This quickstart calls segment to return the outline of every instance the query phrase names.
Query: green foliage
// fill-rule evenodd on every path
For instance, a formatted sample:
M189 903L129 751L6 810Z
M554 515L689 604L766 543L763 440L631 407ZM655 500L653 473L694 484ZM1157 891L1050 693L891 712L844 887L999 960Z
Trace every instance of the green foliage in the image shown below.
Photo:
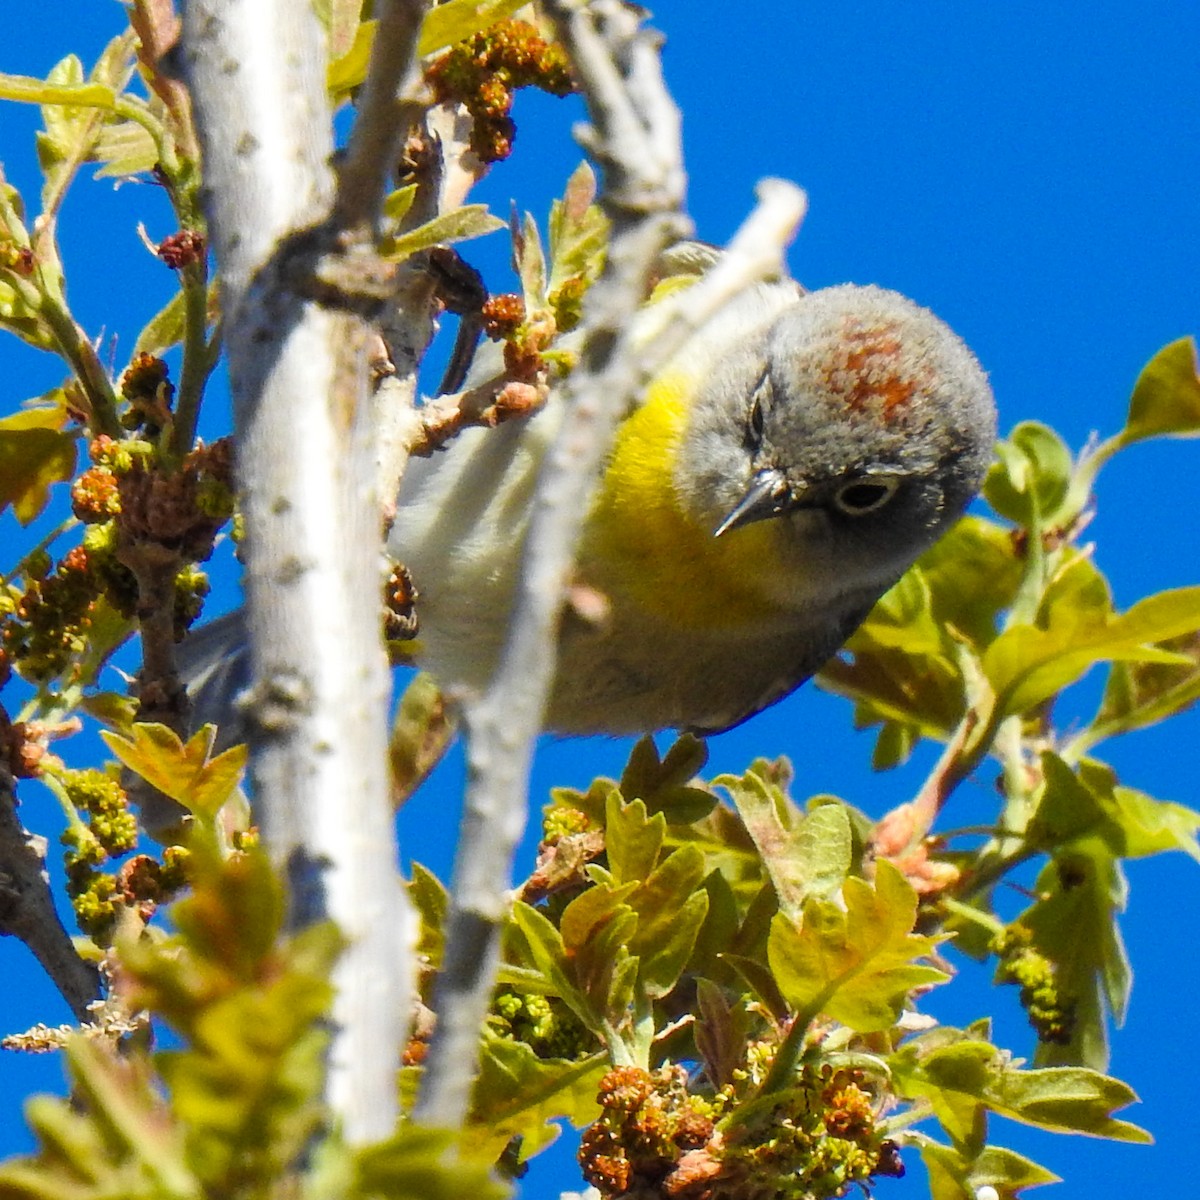
M49 500L51 486L74 477L77 460L77 435L64 429L68 419L62 408L37 406L0 419L0 512L11 505L18 520L26 526L43 511Z
M220 298L206 271L197 140L175 85L123 32L90 68L68 56L44 80L0 74L0 99L40 107L38 212L0 179L0 329L60 359L70 381L0 420L0 503L40 541L0 566L0 671L26 690L18 719L0 713L8 761L58 795L67 819L68 891L83 926L110 953L110 1003L127 1018L67 1042L72 1102L35 1096L27 1109L38 1152L0 1166L0 1200L190 1200L204 1197L499 1198L509 1191L496 1177L549 1146L562 1122L585 1127L581 1162L605 1198L660 1192L741 1200L819 1200L899 1174L903 1147L920 1151L935 1200L970 1200L986 1184L1008 1199L1055 1176L990 1139L991 1115L1053 1131L1137 1142L1148 1136L1116 1115L1136 1097L1106 1074L1108 1031L1129 1006L1131 975L1118 923L1128 896L1122 861L1179 849L1200 862L1200 813L1127 784L1093 753L1109 739L1165 721L1200 700L1200 586L1179 586L1117 611L1097 553L1080 543L1104 464L1147 438L1200 436L1200 379L1190 338L1163 347L1137 379L1124 428L1077 457L1050 427L1024 421L1000 444L983 493L990 511L968 516L886 595L818 682L851 701L858 726L876 728L875 767L899 766L923 738L945 743L943 756L910 801L877 821L835 796L793 799L787 761L765 761L705 783L703 742L637 743L619 779L551 793L538 865L515 898L465 1131L400 1127L378 1146L347 1148L321 1103L336 931L285 932L283 883L257 840L239 791L245 747L218 752L210 726L185 740L166 718L140 721L138 701L97 690L98 669L139 621L143 640L181 635L207 588L199 568L234 507L228 445L196 446L196 418L220 348ZM70 307L56 229L66 193L87 164L106 177L154 171L180 226L157 250L178 289L146 322L123 371L103 362ZM586 165L573 172L542 233L531 216L510 222L517 292L489 300L482 315L514 380L538 382L570 364L583 298L604 267L609 229ZM483 159L512 149L511 91L531 83L561 95L572 86L561 52L507 0L455 0L430 8L419 40L431 90L473 111ZM927 989L951 981L957 952L996 958L996 984L1016 983L1033 1028L1031 1066L994 1042L985 1021L963 1030L936 1025L919 1011ZM419 272L431 251L502 227L481 204L433 213L418 163L384 202L380 258ZM390 757L398 801L419 784L454 734L442 697L419 679L398 708ZM331 45L328 88L335 105L351 100L365 77L377 26L363 0L318 0ZM434 874L415 863L410 878L422 1002L433 1004L450 897ZM117 763L143 788L182 806L181 845L143 855ZM105 723L114 764L75 770L46 749L81 713ZM949 819L960 785L974 774L996 779L998 804L983 833L956 831ZM689 285L712 258L693 244L664 256L660 291ZM418 1007L399 1087L411 1088L436 1015ZM1032 863L1037 878L1018 912L996 912L1001 884ZM1093 669L1108 672L1092 719L1079 719L1076 686ZM36 523L69 486L72 517L47 532ZM133 0L130 19L149 30L166 10ZM173 1034L157 1053L133 1013ZM170 597L166 626L145 610L150 596ZM162 924L154 908L186 887ZM151 357L179 346L179 368Z
M874 889L862 879L847 878L842 890L844 905L814 897L807 899L800 924L782 910L773 920L768 945L769 961L778 986L791 1008L807 1021L823 1013L861 1034L891 1028L913 990L945 981L949 976L935 968L917 964L932 953L935 940L910 933L916 919L917 895L899 872L887 862L880 862Z
M109 748L124 766L199 817L213 819L234 794L246 766L247 747L238 745L213 757L216 729L210 725L198 730L185 745L174 731L160 724L139 723L130 727L128 737L104 730L102 735Z

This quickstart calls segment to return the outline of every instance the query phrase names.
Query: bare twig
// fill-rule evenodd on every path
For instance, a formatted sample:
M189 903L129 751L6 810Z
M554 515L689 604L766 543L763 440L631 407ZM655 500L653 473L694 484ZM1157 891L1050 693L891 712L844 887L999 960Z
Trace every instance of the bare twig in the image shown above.
M386 183L395 163L397 147L420 110L407 97L420 79L417 45L423 18L430 0L384 0L378 7L378 24L374 39L368 76L360 95L358 115L344 160L339 167L339 181L334 220L341 228L373 227L377 221Z
M208 209L223 291L247 534L247 594L255 684L249 696L254 791L265 840L288 872L293 925L333 917L350 943L337 968L328 1097L349 1142L386 1137L397 1120L395 1073L411 1003L411 922L399 878L386 765L387 668L379 633L381 566L375 439L366 376L378 342L368 323L389 296L392 274L375 260L365 229L343 237L351 224L372 223L389 163L368 161L368 146L383 154L391 139L374 133L352 154L349 190L335 213L331 123L324 90L324 60L321 29L308 0L190 0L184 15L184 57L204 151ZM366 86L375 120L394 107L395 80L412 68L384 48L376 57L383 75ZM420 5L392 3L388 42L412 56Z
M437 990L438 1023L416 1117L432 1124L455 1125L464 1117L477 1054L478 1037L495 978L501 923L507 910L513 852L525 826L527 770L553 673L557 625L576 544L598 469L618 418L705 312L717 309L749 280L779 268L782 247L804 211L799 190L780 184L767 188L763 211L747 226L756 254L736 250L733 264L691 292L651 345L628 320L644 295L658 254L690 229L681 212L684 187L677 112L663 84L653 35L639 29L640 12L632 5L603 0L586 6L554 0L544 6L568 49L589 108L593 126L581 138L604 167L605 185L601 201L613 223L605 272L586 298L579 363L564 387L565 422L542 470L525 547L514 615L500 665L485 694L467 707L469 779L465 813L455 868L446 957ZM765 256L757 252L766 227L772 226L773 244Z
M64 998L77 1020L82 1023L89 1019L88 1005L100 996L100 978L98 971L79 956L56 911L45 865L46 841L24 829L17 815L13 779L6 768L0 767L0 934L18 937L32 952Z

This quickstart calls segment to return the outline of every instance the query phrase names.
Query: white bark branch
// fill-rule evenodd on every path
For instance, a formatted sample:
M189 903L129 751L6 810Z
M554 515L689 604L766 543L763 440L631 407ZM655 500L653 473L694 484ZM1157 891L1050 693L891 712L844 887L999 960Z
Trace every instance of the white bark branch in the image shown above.
M380 509L366 375L372 337L364 318L387 293L368 251L340 243L329 220L336 200L322 33L309 0L188 0L184 20L184 61L203 145L206 200L221 281L247 537L247 597L254 679L249 701L254 798L265 841L288 875L293 927L331 917L348 940L338 968L327 1096L348 1141L359 1143L388 1136L397 1118L395 1079L411 996L411 923L399 877L386 765L388 673L380 637ZM358 162L349 213L370 214L370 178L382 186L386 163L373 174Z

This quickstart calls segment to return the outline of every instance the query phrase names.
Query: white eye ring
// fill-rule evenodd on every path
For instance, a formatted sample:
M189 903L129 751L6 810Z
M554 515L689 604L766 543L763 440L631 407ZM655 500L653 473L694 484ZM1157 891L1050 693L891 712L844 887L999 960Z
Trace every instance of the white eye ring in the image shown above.
M834 495L834 504L841 512L853 517L863 516L878 510L888 503L898 490L899 481L896 477L881 475L865 475L856 478L842 485Z

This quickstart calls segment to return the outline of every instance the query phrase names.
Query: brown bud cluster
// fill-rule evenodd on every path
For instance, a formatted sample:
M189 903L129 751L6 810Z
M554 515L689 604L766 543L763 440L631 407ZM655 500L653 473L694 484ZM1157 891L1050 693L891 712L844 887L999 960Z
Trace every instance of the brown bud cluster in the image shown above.
M607 1198L642 1192L646 1194L673 1194L667 1181L680 1166L685 1155L705 1147L715 1131L704 1102L688 1093L684 1069L669 1064L652 1073L637 1067L615 1067L600 1080L597 1098L603 1109L602 1116L583 1135L579 1159L586 1180ZM688 1176L696 1175L696 1162L690 1161L682 1166Z
M402 564L396 563L389 576L385 588L385 637L387 641L410 641L418 635L419 622L415 606L418 595L410 573Z
M150 437L154 437L170 423L175 386L169 381L167 364L161 358L140 352L133 360L121 379L120 390L130 407L122 414L121 425L130 430L140 430Z
M517 129L510 115L515 89L531 85L559 97L574 91L569 62L561 46L545 41L534 24L509 18L450 48L426 68L426 78L439 102L463 103L474 120L470 146L483 164L508 158Z
M484 333L490 338L497 341L511 339L525 319L526 312L523 297L515 292L492 295L484 304L481 311Z
M232 513L231 462L228 442L224 438L210 447L201 446L191 452L177 470L169 471L141 456L133 457L125 470L115 470L120 507L119 527L123 538L154 543L179 552L182 557L193 562L205 561L211 553L215 534Z
M31 249L6 240L0 242L0 269L11 271L15 276L28 277L32 275L36 265L36 260Z
M5 711L0 706L0 767L6 768L9 774L15 779L36 777L40 773L42 761L46 753L46 739L44 731L36 723L12 722Z
M184 229L166 237L157 247L156 251L161 260L171 269L178 270L202 261L206 251L206 240L204 234L196 230Z

